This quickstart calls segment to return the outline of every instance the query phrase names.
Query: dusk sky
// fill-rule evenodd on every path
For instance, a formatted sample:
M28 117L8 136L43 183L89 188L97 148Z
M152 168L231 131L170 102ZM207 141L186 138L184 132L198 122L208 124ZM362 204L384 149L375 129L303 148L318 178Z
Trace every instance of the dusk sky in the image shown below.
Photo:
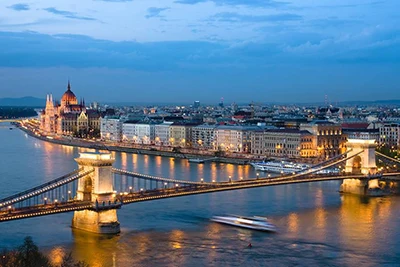
M237 102L323 102L326 94L330 101L400 99L400 0L181 0L33 0L23 1L1 0L0 8L0 97L16 97L31 96L43 98L50 92L58 99L66 89L68 77L76 95L89 101L110 102L172 102L188 103L198 100L204 103L217 103L223 96L226 103Z

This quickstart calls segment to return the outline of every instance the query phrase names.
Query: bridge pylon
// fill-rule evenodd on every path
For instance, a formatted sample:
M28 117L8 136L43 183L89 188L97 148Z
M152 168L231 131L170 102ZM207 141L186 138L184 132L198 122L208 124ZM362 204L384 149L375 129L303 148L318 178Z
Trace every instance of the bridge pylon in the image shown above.
M115 161L110 153L85 152L80 154L80 157L75 159L79 166L85 170L89 170L94 169L94 171L78 180L77 200L85 201L89 201L93 203L93 210L89 210L75 211L71 227L91 232L103 234L115 234L120 232L120 225L118 221L116 207L118 206L113 204L116 200L113 185L112 165Z
M349 139L346 144L347 148L351 150L347 155L347 159L346 164L345 171L351 173L360 172L363 174L375 174L377 169L376 165L375 152L376 144L375 140L351 139ZM360 155L353 156L357 154Z
M349 150L351 150L347 153L347 157L345 169L346 172L355 174L360 173L366 175L372 175L376 174L377 169L376 164L375 154L376 144L375 140L359 139L348 139L346 145ZM366 195L375 194L379 188L379 181L376 177L376 179L344 179L340 190L341 192L362 195Z

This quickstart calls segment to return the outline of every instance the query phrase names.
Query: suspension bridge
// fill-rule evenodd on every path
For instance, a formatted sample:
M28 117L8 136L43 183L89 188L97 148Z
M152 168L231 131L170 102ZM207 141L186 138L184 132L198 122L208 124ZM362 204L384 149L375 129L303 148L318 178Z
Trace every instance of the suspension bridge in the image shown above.
M186 181L175 177L165 178L113 168L114 159L110 153L92 152L80 153L80 157L75 159L78 164L78 168L72 172L46 183L2 199L0 199L0 223L15 220L68 212L74 212L72 226L79 229L99 233L118 233L120 228L117 216L117 210L126 205L138 202L149 201L198 194L290 184L338 180L343 180L343 191L354 193L353 181L357 181L356 190L367 190L371 184L376 184L380 181L400 182L400 172L396 169L388 171L385 167L384 172L378 172L375 163L375 155L399 163L399 161L380 154L375 154L375 146L373 142L354 141L353 143L349 142L347 152L306 169L295 173L273 177L260 177L236 180L228 179L224 181L197 181L190 176ZM320 172L335 166L345 166L343 172Z

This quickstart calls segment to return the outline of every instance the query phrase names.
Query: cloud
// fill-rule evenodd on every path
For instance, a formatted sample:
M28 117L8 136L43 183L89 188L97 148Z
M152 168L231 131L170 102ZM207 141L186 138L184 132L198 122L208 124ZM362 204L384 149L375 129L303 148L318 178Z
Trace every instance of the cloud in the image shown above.
M211 2L215 3L217 5L222 5L241 6L245 6L260 7L264 8L279 7L284 6L290 4L287 2L271 0L176 0L175 3L184 4L191 4L191 5L200 3Z
M96 20L95 18L80 16L76 14L78 13L73 12L60 10L53 7L50 7L42 9L50 13L72 19L85 20L92 20L90 21Z
M148 18L159 17L164 17L160 15L160 13L171 8L166 7L164 8L151 7L147 9L147 15L144 17Z
M296 14L286 13L270 15L244 15L236 13L228 12L221 12L223 13L218 13L210 17L209 20L213 21L226 22L251 22L255 23L260 22L271 22L290 21L294 21L301 20L302 16Z
M98 1L101 2L99 1L104 2L131 2L134 0L96 0L94 1Z
M18 3L20 4L15 4L7 7L7 8L12 9L16 11L25 11L30 10L30 8L28 4Z

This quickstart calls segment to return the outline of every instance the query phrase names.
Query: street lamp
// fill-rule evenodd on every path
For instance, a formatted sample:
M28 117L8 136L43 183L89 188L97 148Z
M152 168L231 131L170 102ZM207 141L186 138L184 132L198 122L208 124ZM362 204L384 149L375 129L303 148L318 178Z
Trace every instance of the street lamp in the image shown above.
M204 179L202 177L201 180L202 184L204 181Z
M132 194L133 187L131 186L129 186L129 192Z
M167 187L167 182L165 182L164 185L164 189L168 188Z
M71 191L69 189L68 194L68 200L71 200Z
M47 203L47 197L45 197L44 200L44 205L48 204Z
M257 179L259 179L259 173L255 174L257 175Z
M232 181L231 176L229 176L229 181L231 184Z

